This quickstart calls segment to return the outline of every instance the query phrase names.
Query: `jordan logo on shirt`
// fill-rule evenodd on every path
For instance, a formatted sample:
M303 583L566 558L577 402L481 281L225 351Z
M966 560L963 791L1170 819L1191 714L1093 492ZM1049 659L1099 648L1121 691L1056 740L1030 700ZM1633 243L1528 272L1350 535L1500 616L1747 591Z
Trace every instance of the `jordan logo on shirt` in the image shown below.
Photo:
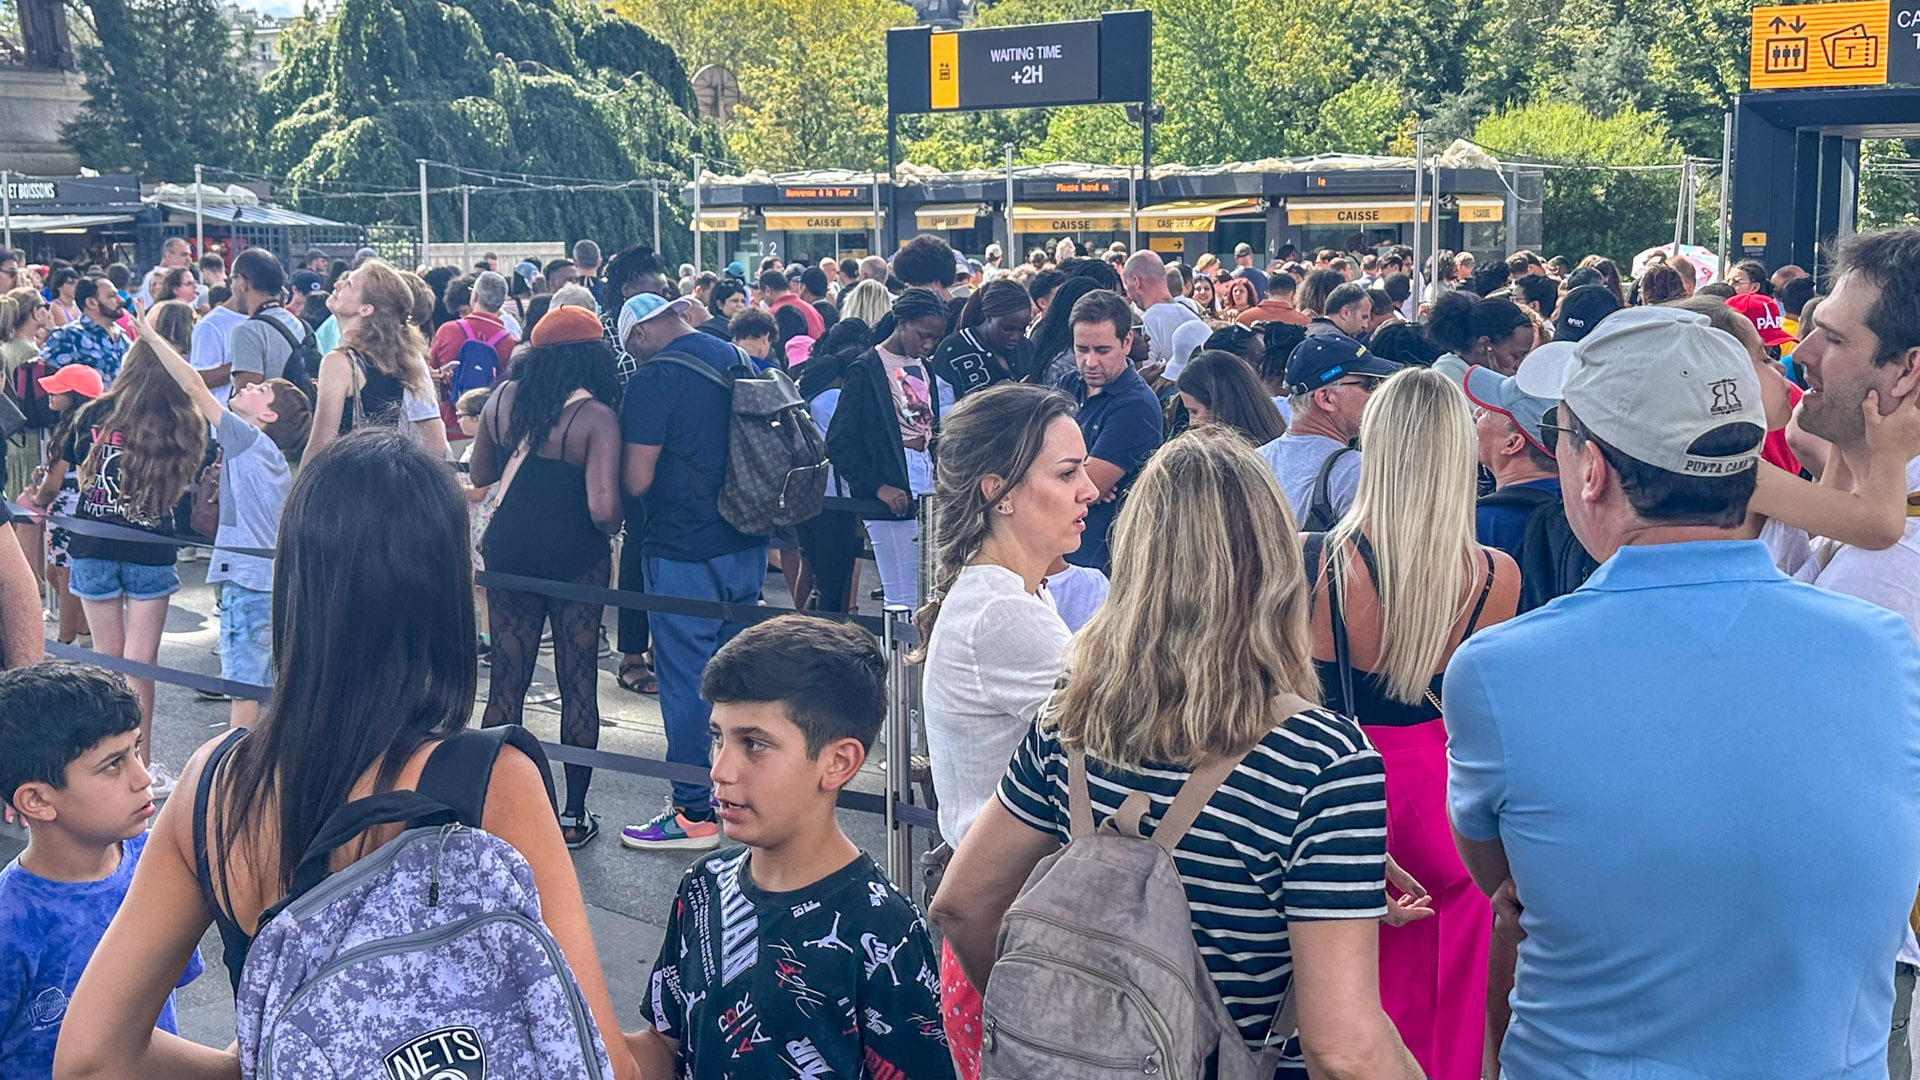
M803 946L826 949L837 948L852 953L853 949L838 937L838 930L841 914L836 912L829 934L819 939L802 942Z

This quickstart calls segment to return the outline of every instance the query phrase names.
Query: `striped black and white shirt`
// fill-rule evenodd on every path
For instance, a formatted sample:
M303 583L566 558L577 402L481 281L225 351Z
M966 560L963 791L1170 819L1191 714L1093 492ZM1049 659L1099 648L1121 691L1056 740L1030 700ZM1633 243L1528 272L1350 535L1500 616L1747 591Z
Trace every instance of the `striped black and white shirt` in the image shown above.
M1195 940L1229 1012L1250 1048L1262 1042L1293 976L1288 926L1292 920L1375 919L1385 914L1386 807L1382 759L1353 721L1320 708L1292 715L1267 734L1220 787L1176 849L1175 860L1190 904ZM1029 826L1068 840L1068 763L1056 730L1042 716L1016 750L996 794L1009 811ZM1148 767L1137 773L1110 767L1088 756L1088 785L1096 825L1113 815L1128 793L1145 791L1152 801L1141 830L1151 836L1189 773L1181 768ZM1304 1076L1296 1042L1289 1045L1279 1076Z

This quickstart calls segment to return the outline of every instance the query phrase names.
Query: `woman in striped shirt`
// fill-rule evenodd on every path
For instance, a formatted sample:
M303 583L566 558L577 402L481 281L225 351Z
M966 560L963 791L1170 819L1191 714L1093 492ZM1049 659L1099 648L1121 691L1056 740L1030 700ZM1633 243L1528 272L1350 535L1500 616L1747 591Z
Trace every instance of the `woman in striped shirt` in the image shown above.
M1276 709L1275 698L1318 700L1307 632L1308 593L1292 518L1271 474L1237 434L1201 429L1166 444L1144 469L1117 524L1109 600L1074 640L1066 681L1016 750L996 795L973 821L931 910L967 977L984 992L994 957L999 920L1036 864L1068 838L1067 746L1083 748L1096 823L1136 790L1150 797L1141 832L1151 835L1194 765L1219 756L1240 759L1173 854L1189 901L1194 940L1247 1046L1258 1048L1289 992L1297 999L1299 1039L1289 1040L1278 1075L1405 1077L1420 1075L1379 1004L1377 919L1387 914L1384 779L1380 758L1354 723L1316 706Z

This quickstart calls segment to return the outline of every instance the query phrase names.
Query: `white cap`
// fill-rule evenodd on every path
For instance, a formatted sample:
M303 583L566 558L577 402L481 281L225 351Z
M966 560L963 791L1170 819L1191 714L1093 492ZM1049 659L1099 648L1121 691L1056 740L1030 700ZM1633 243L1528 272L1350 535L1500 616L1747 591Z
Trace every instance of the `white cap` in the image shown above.
M1722 476L1743 471L1757 462L1766 427L1760 389L1750 357L1735 337L1713 328L1705 315L1673 308L1655 306L1625 309L1605 317L1581 342L1552 342L1529 353L1514 377L1516 386L1529 396L1563 400L1586 428L1603 441L1633 459L1675 473L1692 476ZM1712 430L1734 423L1752 423L1757 431L1752 448L1727 456L1701 456L1687 452L1695 441Z

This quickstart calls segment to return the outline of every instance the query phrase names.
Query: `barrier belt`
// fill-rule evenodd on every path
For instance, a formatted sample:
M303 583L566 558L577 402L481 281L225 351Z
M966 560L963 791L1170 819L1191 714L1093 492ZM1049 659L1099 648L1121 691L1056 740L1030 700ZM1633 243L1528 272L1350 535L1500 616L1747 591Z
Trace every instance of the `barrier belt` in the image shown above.
M877 616L818 611L797 612L791 608L713 601L616 590L603 587L483 570L475 576L476 583L484 587L536 593L570 601L669 614L750 623L796 613L853 623L879 636L884 630L884 620Z
M271 688L96 653L90 650L48 639L44 644L50 656L105 668L122 674L253 701L266 701ZM711 782L707 768L542 741L541 746L551 761L704 786ZM837 804L853 811L885 815L886 795L844 790L839 795ZM915 828L938 829L936 812L901 800L895 807L896 819Z

